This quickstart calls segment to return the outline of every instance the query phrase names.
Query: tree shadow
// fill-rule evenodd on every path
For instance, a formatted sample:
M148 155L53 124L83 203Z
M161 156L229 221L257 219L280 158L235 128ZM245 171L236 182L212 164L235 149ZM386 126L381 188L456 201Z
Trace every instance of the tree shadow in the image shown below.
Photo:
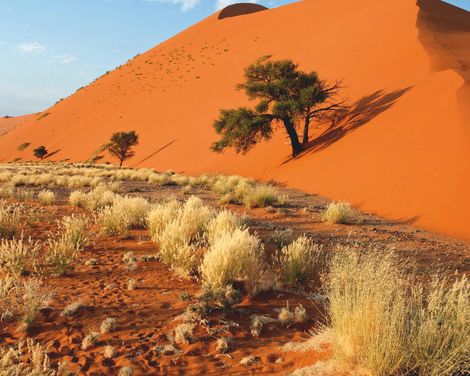
M299 154L298 158L308 153L317 152L327 148L355 130L366 124L376 117L389 109L395 104L398 99L411 89L411 86L403 89L398 90L387 93L382 89L360 99L352 105L347 108L332 113L329 118L324 120L330 123L329 127L320 135L304 146L304 150ZM292 159L291 157L285 163Z
M44 158L45 159L47 159L55 155L61 151L61 149L57 149L57 150L51 152L47 154Z

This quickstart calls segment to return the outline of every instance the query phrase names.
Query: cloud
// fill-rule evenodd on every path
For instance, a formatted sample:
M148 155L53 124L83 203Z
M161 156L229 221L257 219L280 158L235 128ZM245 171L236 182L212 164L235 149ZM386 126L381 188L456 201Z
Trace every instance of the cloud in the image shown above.
M41 54L46 52L47 48L46 46L37 42L30 42L28 43L23 43L18 45L17 48L18 51L25 54Z
M53 60L58 62L62 64L69 64L74 62L78 60L77 57L71 54L62 54L54 56L53 55Z
M182 11L187 11L192 9L201 1L199 0L146 0L144 1L151 2L170 3L180 6Z
M221 9L233 4L241 2L242 1L236 0L217 0L216 5L216 7L217 9ZM256 3L259 1L257 0L246 0L243 2Z

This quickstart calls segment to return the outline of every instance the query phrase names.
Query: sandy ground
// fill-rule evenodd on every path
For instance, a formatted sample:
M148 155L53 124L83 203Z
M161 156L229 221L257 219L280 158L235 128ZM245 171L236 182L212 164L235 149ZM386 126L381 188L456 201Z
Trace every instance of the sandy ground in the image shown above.
M414 219L419 227L470 240L470 227L468 223L470 179L470 92L468 69L470 62L470 13L436 0L361 0L305 0L278 8L219 19L219 14L215 14L102 77L0 139L0 160L32 159L31 147L22 152L16 150L21 143L44 144L51 153L50 160L87 160L117 130L136 130L142 139L131 165L140 167L147 166L195 174L206 172L236 173L264 179L273 179L306 191L352 202L355 206L394 219ZM242 80L243 68L261 56L270 54L275 58L289 58L299 63L302 69L318 71L322 77L332 80L344 79L344 94L352 109L339 123L314 130L309 149L297 160L289 160L289 145L282 131L278 132L272 142L261 145L247 156L237 156L230 152L220 156L210 153L209 146L216 138L211 125L220 109L246 104L246 99L233 87Z
M135 269L129 270L122 260L123 255L132 250L137 256L154 255L157 251L146 230L135 230L127 238L96 236L97 231L90 231L90 240L71 275L64 277L48 277L45 283L57 291L50 309L43 310L27 334L18 332L16 323L0 322L0 343L10 344L25 336L32 336L49 347L48 353L53 362L66 361L72 369L86 375L116 375L120 367L132 365L137 375L160 374L176 375L265 374L287 374L296 369L328 358L330 352L285 353L281 347L288 342L306 340L309 330L318 328L323 320L321 306L310 296L301 292L274 292L262 294L252 299L247 298L233 310L215 310L206 317L207 322L197 326L194 337L189 344L180 346L177 351L166 355L161 354L161 348L170 343L167 336L179 322L177 318L189 304L196 302L201 283L179 278L158 261L138 262ZM320 213L329 201L322 197L285 189L291 199L281 209L273 212L262 209L249 209L239 206L227 206L232 210L247 215L251 231L256 231L265 242L267 255L276 249L270 237L275 228L291 228L295 235L307 234L324 246L326 251L332 251L335 244L351 241L364 244L378 243L392 245L400 254L415 261L421 278L425 281L434 273L445 275L464 274L470 272L470 245L433 233L420 230L405 222L385 220L367 213L357 213L353 225L327 225L320 221ZM31 235L38 240L46 240L48 233L56 229L56 220L73 212L91 216L88 212L70 207L67 202L68 190L56 190L59 200L55 206L41 207L35 203L27 203L34 209L34 221L24 227L25 236ZM310 319L306 325L296 325L286 328L276 324L266 325L259 339L250 335L251 315L260 314L276 318L280 308L288 303L292 307L300 303L307 309ZM138 194L155 201L170 195L183 198L183 194L178 187L160 187L147 183L124 183L123 193ZM97 331L103 319L117 317L117 331L101 336L97 344L84 352L80 346L83 337L92 330ZM81 299L87 306L78 316L66 318L59 316L66 305ZM216 350L216 338L232 337L231 352L221 356ZM218 198L206 190L194 190L189 194L196 194L215 207ZM117 351L117 356L111 360L103 358L104 347L111 344ZM257 363L248 367L239 365L240 359L250 355L257 357ZM127 281L131 278L138 280L138 289L131 291L127 290ZM96 265L86 265L89 259L97 260Z

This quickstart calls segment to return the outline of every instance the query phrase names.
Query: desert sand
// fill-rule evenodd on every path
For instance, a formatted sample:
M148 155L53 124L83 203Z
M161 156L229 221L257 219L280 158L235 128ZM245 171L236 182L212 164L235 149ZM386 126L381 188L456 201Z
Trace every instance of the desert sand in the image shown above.
M391 218L407 220L427 229L470 240L470 228L467 217L470 207L470 116L469 111L470 13L435 0L362 0L353 2L345 0L305 0L282 7L245 14L255 10L251 6L231 9L230 18L215 14L109 73L0 138L0 161L32 160L32 147L44 144L53 155L48 160L87 161L115 130L136 130L142 139L136 155L128 164L135 167L153 167L160 170L170 169L190 174L212 172L235 173L268 180L272 179L303 190L350 201L355 207ZM293 59L303 70L316 70L324 78L331 80L343 79L345 87L342 92L352 106L350 112L336 125L315 129L309 150L295 160L289 160L289 144L281 130L271 142L261 145L244 157L230 152L216 156L208 147L217 138L211 124L221 109L247 104L243 94L235 90L235 85L241 82L244 68L262 55ZM33 145L23 151L17 151L18 145L29 141Z

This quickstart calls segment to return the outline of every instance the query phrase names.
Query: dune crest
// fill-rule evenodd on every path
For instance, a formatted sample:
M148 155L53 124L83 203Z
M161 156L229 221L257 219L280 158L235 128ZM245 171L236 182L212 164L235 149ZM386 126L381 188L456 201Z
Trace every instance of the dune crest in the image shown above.
M31 151L18 152L17 146L26 140L34 145L45 144L50 151L57 151L52 160L88 160L115 130L137 130L142 140L130 164L136 167L152 167L162 170L172 169L187 173L236 173L263 179L275 179L290 186L352 202L356 206L391 218L407 220L425 228L470 240L468 221L470 181L470 117L463 99L468 93L466 62L470 52L470 44L466 45L468 12L452 7L444 15L445 4L436 0L365 0L307 0L219 22L217 13L132 60L46 111L50 115L36 117L0 138L0 160L32 159ZM251 104L234 86L242 80L244 67L264 55L293 59L305 70L317 70L322 77L332 80L344 79L343 95L349 98L351 109L337 123L313 129L309 149L297 160L289 160L289 144L280 130L271 142L262 144L244 157L231 151L221 155L213 154L208 147L217 139L212 124L220 109ZM446 44L446 52L435 46Z

